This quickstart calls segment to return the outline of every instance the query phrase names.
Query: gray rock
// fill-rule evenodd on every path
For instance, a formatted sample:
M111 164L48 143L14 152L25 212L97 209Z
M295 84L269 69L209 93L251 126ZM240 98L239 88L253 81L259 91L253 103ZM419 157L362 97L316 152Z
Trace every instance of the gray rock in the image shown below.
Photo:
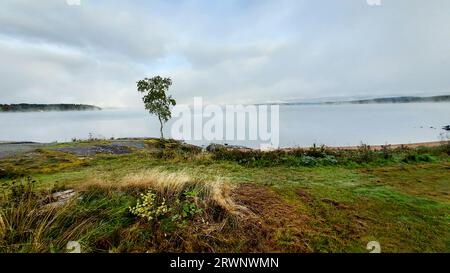
M206 147L206 151L210 152L214 152L220 149L225 147L225 145L215 144L213 143L211 144Z
M127 154L132 153L131 147L113 144L105 144L103 145L98 145L83 147L73 147L57 148L53 150L74 154L80 156L86 156L100 154Z
M220 144L216 144L212 143L206 147L206 151L210 152L214 152L220 149L233 150L251 150L250 148L243 146L234 145L224 144L225 145Z
M76 196L76 192L75 191L71 189L71 190L62 191L51 194L49 198L50 200L54 200L54 201L45 205L46 207L55 208L61 207L68 203L70 200Z
M26 153L31 152L43 146L43 144L30 142L12 142L14 143L2 142L4 143L0 143L0 158L8 157Z

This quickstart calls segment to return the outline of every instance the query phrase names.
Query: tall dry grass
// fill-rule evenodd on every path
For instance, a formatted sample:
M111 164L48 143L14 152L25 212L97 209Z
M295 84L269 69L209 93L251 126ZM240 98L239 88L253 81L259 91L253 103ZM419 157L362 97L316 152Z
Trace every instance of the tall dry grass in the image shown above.
M241 217L249 217L251 213L247 208L236 203L233 199L233 193L234 185L221 178L217 178L213 180L197 178L195 178L186 171L169 172L158 169L151 169L132 174L126 176L118 182L113 182L97 179L93 179L76 187L80 191L88 191L94 188L99 188L104 190L113 191L133 192L140 193L149 190L153 190L168 200L173 200L181 197L186 191L195 190L198 194L198 198L208 206L213 207L217 206L221 208L228 214Z
M2 207L0 211L0 252L31 252L33 253L59 251L63 250L67 241L79 239L85 230L89 229L90 219L80 219L77 221L73 221L71 214L74 204L69 203L61 207L48 206L43 204L35 195L29 195L24 198L10 202L2 201L8 205Z
M264 232L257 228L258 217L245 207L235 202L235 186L222 178L210 179L192 175L186 171L167 172L158 168L134 173L112 181L103 180L97 178L78 185L75 189L85 196L94 195L104 199L107 195L113 198L118 195L131 195L138 199L141 194L150 191L156 195L161 205L162 199L171 209L171 214L150 222L143 218L136 218L136 222L130 226L122 228L113 235L107 236L101 240L101 249L108 248L109 251L118 252L140 251L157 252L214 252L218 249L230 251L243 244L247 246L257 246ZM180 215L183 202L195 203L195 208L202 209L200 214L191 215L185 224L165 221L176 215ZM141 234L143 230L147 230L152 235L147 235L144 240ZM133 245L128 247L124 242ZM121 242L116 246L114 242Z
M68 241L80 241L86 251L108 251L125 252L144 251L157 252L162 251L213 252L217 249L232 249L247 240L258 242L258 236L252 223L255 217L247 208L236 203L234 199L234 185L220 178L210 180L194 177L186 171L169 172L158 169L154 169L124 176L123 178L112 181L93 179L75 185L74 189L83 200L79 201L75 199L61 207L48 206L43 200L45 193L27 194L20 198L0 199L0 252L63 252ZM165 200L173 208L172 213L180 214L183 204L195 204L195 208L199 208L201 212L187 219L185 225L178 222L171 224L163 221L173 218L168 216L151 223L134 217L129 210L130 200L137 200L141 193L154 192L160 200Z

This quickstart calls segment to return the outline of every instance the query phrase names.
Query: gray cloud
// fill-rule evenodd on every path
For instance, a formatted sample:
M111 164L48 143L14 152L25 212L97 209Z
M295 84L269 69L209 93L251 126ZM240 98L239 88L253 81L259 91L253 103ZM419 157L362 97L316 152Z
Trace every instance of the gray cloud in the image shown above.
M140 60L158 57L164 54L166 45L169 40L170 30L151 16L140 10L136 7L104 2L87 2L80 6L68 6L64 0L32 1L20 0L14 0L1 4L7 8L0 10L0 31L5 34L23 39L31 43L36 43L40 42L78 48L95 55L117 54Z
M427 1L383 1L382 7L369 7L364 0L330 1L223 1L214 5L207 1L185 1L175 4L162 1L147 3L140 1L82 1L82 6L67 6L64 0L34 1L7 0L2 2L0 15L0 102L74 102L91 103L107 106L134 106L140 104L139 95L135 90L135 81L146 76L160 74L174 78L173 94L181 101L190 101L191 97L199 95L212 102L258 102L269 100L307 99L316 97L433 94L450 92L450 79L447 74L450 69L450 29L446 27L450 22L450 2L443 0Z

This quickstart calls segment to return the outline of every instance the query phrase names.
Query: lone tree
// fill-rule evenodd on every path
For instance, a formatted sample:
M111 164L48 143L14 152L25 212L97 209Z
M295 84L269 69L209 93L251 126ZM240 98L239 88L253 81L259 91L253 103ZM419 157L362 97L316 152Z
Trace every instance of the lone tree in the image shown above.
M170 107L176 105L176 101L171 95L167 95L169 88L172 84L172 80L169 78L163 78L159 76L156 76L152 78L146 78L137 82L137 86L138 92L144 93L143 101L147 110L152 114L157 116L159 120L160 124L160 129L161 139L164 139L163 132L163 127L164 123L168 121L171 117L171 111Z

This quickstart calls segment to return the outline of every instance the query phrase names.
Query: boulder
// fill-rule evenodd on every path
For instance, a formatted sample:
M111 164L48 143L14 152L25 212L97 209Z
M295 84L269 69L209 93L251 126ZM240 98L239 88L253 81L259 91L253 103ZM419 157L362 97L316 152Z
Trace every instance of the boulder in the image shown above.
M206 147L206 151L210 152L214 152L220 149L226 148L225 147L224 145L216 144L213 143L211 144Z

